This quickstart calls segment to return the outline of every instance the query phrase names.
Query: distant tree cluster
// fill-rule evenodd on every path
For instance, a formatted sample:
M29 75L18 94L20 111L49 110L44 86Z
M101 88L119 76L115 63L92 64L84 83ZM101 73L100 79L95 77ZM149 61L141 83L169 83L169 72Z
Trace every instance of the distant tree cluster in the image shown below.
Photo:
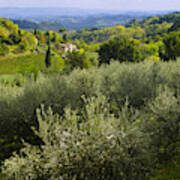
M141 53L138 47L138 44L133 40L129 40L128 38L124 37L122 38L116 38L105 43L101 46L98 52L99 52L100 64L105 63L109 64L112 59L117 60L120 62L137 62L141 60L142 58Z
M180 55L180 32L172 32L164 38L163 43L163 47L161 47L160 51L160 55L161 59L166 60L164 61L172 60L176 60Z

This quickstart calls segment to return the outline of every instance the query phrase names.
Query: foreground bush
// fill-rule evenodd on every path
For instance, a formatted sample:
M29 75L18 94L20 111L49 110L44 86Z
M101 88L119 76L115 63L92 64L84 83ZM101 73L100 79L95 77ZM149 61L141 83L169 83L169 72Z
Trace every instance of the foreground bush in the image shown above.
M176 98L171 91L166 89L166 90L162 91L161 89L160 93L152 102L148 103L147 107L145 107L146 116L144 121L143 123L146 130L146 133L149 133L151 138L152 147L154 148L158 162L164 162L171 159L177 155L179 150L180 136L180 108L179 104L180 102L180 98Z
M124 37L118 38L120 37L116 37L116 38L110 40L102 45L98 51L99 54L100 64L105 63L109 64L111 59L114 59L119 61L120 62L138 62L142 60L142 54L140 50L139 45L136 41L132 39L130 41L128 38Z
M36 136L30 127L32 126L38 129L39 125L36 114L36 110L43 103L45 111L50 107L54 113L64 117L65 109L66 107L70 106L72 110L75 110L80 117L81 117L86 106L86 102L82 100L82 96L88 99L93 97L97 97L99 93L102 93L108 100L110 111L118 119L122 111L122 108L128 98L129 106L139 111L143 118L140 118L147 127L143 131L151 135L151 146L156 146L153 152L158 153L157 158L160 162L160 160L168 159L176 153L176 141L178 141L178 123L180 118L179 111L180 83L180 62L157 63L147 62L133 64L121 64L117 62L112 63L110 66L103 66L99 68L92 68L88 70L75 70L68 75L61 76L57 75L50 76L40 75L36 82L28 80L23 87L15 87L9 88L0 86L0 159L8 158L14 150L18 150L22 145L21 140L22 138L27 142L38 145L42 144L42 140ZM159 87L161 87L161 93L168 91L168 93L159 98ZM150 103L154 103L153 105L149 106ZM164 98L164 101L159 101Z
M141 124L138 119L133 119L138 113L132 109L129 111L127 105L123 108L122 113L119 118L115 118L110 112L106 99L102 96L85 100L87 104L81 116L76 114L78 113L66 107L64 118L63 118L58 115L53 113L50 108L46 114L43 106L42 111L38 110L39 131L34 132L42 139L44 144L39 147L30 145L25 143L25 147L19 155L15 154L9 159L5 161L3 168L4 179L13 180L24 180L28 178L30 180L45 180L47 179L52 180L61 179L68 180L72 179L83 180L101 179L110 180L115 179L136 180L143 180L147 178L152 174L155 163L155 158L149 145L150 140L147 134L142 131Z
M34 129L35 134L41 138L43 142L39 147L24 143L24 147L19 154L15 154L9 159L5 160L2 170L3 174L5 180L23 180L27 179L32 180L52 180L60 179L67 180L73 179L82 180L86 179L89 180L100 179L109 180L115 179L133 180L143 180L147 179L154 174L155 169L162 159L167 160L173 157L173 155L178 149L180 122L180 113L178 101L168 89L164 91L160 91L158 97L148 104L143 111L130 107L128 102L122 107L118 117L112 114L108 100L102 95L88 99L82 98L85 103L85 107L81 112L73 110L69 107L65 108L64 116L62 117L52 112L50 107L46 112L43 105L37 112L39 127L38 131Z

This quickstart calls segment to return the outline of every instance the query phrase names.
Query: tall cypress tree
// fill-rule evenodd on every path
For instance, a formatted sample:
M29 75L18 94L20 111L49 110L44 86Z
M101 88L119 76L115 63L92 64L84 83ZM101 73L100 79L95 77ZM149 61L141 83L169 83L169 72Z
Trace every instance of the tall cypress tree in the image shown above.
M36 37L37 33L37 29L35 28L33 32L33 33Z
M47 68L49 68L51 64L51 49L49 45L48 48L48 49L46 53L45 63Z
M49 68L51 64L51 52L50 41L49 32L48 35L48 48L46 52L46 56L45 61L46 67Z

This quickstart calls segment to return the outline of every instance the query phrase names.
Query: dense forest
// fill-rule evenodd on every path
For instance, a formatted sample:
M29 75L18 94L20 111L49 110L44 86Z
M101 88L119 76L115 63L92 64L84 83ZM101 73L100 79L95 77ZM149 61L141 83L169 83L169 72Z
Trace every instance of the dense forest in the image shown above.
M0 18L0 180L56 180L60 179L67 180L133 180L169 180L180 179L180 56L180 12L176 12L165 15L148 17L143 19L131 19L123 25L103 28L96 27L72 31L58 25L56 31L50 30L46 27L53 24L47 24L41 25L22 20L17 22L23 24L19 27L16 20L12 21L4 18ZM29 30L20 29L25 25Z

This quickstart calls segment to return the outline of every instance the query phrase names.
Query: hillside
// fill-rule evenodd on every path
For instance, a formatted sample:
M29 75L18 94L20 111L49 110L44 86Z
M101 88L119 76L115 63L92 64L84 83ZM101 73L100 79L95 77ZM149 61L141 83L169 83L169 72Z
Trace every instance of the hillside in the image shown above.
M12 21L20 27L18 28L24 29L29 31L33 31L34 29L43 30L41 31L46 31L50 30L58 32L60 28L61 28L65 27L60 23L56 22L44 22L46 21L40 22L34 22L27 20L21 20L11 19L11 21Z
M12 21L2 18L0 18L0 55L2 56L10 54L18 54L30 51L32 51L36 48L37 42L35 36L30 33L30 32L19 29L18 25L14 24Z
M86 29L74 32L69 36L73 39L76 39L83 40L87 43L91 44L106 41L109 39L119 36L127 36L128 38L132 38L146 42L154 41L156 42L161 40L163 35L163 34L168 33L168 31L174 23L180 19L180 13L176 12L174 13L169 14L162 16L155 16L149 17L143 20L133 19L132 19L123 26L115 26L110 28L98 29L92 30L94 29Z
M143 24L161 24L165 22L170 23L174 23L178 20L180 20L180 12L176 12L168 14L161 16L155 16L149 17L145 20L139 21L139 25L140 23L143 27Z
M40 53L45 53L48 41L52 42L52 48L56 46L57 48L58 44L63 41L62 35L59 34L53 31L45 31L37 30L40 26L35 23L30 23L30 25L28 21L17 21L20 22L20 27L24 26L28 29L32 27L33 27L32 33L26 30L22 30L17 24L15 24L10 20L4 18L0 18L0 56L7 56L23 54ZM49 24L45 24L45 26L50 26ZM45 30L42 25L41 29ZM22 26L21 24L22 22L23 24Z
M124 14L115 15L107 14L102 14L83 16L66 16L54 18L50 21L52 22L62 24L65 28L75 30L79 30L85 28L90 28L90 29L95 27L100 28L110 27L121 24L122 25L129 21L134 17L135 17L140 20L141 20L147 17L147 15L145 14L141 14L137 13L137 14L126 13ZM40 23L41 25L41 22Z
M174 31L178 31L179 27L179 23L180 13L176 12L162 16L155 16L149 17L144 20L133 19L126 23L125 26L119 25L111 27L101 28L100 29L96 27L89 29L85 28L77 31L57 33L56 32L63 25L55 22L43 22L39 23L31 22L24 20L13 20L13 22L9 20L2 18L0 20L1 29L0 32L1 39L0 40L1 43L0 48L1 56L18 54L27 53L45 53L47 45L48 39L50 40L53 50L57 52L60 51L60 43L67 42L72 42L76 44L79 48L90 49L97 49L100 44L105 42L116 37L126 37L129 39L134 39L141 44L141 51L143 51L143 56L146 57L147 55L159 57L159 50L162 43L164 37L170 32ZM32 31L32 33L25 30L19 29L21 28L27 29ZM53 29L54 31L44 32L49 29ZM100 16L97 18L103 18L106 16ZM85 22L88 17L84 17ZM115 16L121 18L124 16ZM15 24L13 24L18 22L19 26ZM109 21L111 20L111 16L107 16L110 18ZM81 43L85 41L85 44ZM66 19L64 17L64 22Z
M19 27L19 28L32 31L32 30L37 29L43 30L42 29L38 23L26 20L22 20L10 19L13 23L18 25Z
M162 15L168 12L164 11L157 11L151 12L147 11L123 11L89 10L76 9L58 8L0 8L0 16L11 19L23 29L32 29L35 27L41 30L53 30L57 31L63 27L69 30L79 30L83 28L90 28L90 29L95 27L99 28L110 27L118 25L123 25L130 21L131 19L135 18L138 20L142 20L150 16L158 15Z
M127 28L121 25L116 26L107 28L99 29L83 29L79 31L77 31L69 35L73 40L77 39L85 41L86 43L91 44L100 43L108 40L115 37L120 36L125 36L137 39L142 39L143 36L145 32L142 28L138 27L132 28Z
M123 25L125 24L133 18L134 16L130 14L123 14L121 15L99 15L79 16L66 16L56 17L48 20L48 19L43 20L39 21L30 21L31 18L26 18L22 20L20 19L11 19L14 23L19 25L20 28L28 30L33 30L34 28L45 31L46 30L52 30L58 32L59 29L63 27L69 30L79 30L85 28L94 28L94 27L98 28L102 28L115 26L120 24ZM135 17L140 20L141 20L147 17L146 15L141 15L137 14Z
M58 33L54 31L44 31L48 29L53 28L57 31L61 24L55 23L48 23L44 22L40 23L31 22L24 20L12 20L15 22L2 18L0 20L0 43L1 41L0 50L0 59L6 59L8 63L10 58L16 56L21 56L32 55L37 54L45 56L47 48L47 42L51 43L52 54L57 56L64 57L64 55L61 44L65 43L73 43L77 48L83 50L80 52L84 52L82 56L86 55L90 62L89 64L98 64L99 58L98 50L103 43L107 41L116 37L125 37L129 39L135 39L134 43L138 44L137 47L141 54L141 59L151 58L156 60L160 60L160 53L164 54L164 52L160 52L160 49L162 49L163 42L163 38L170 32L174 31L178 31L179 25L179 21L180 13L174 13L163 16L157 16L149 17L145 20L141 20L133 19L124 25L126 26L121 25L113 26L114 27L100 28L82 29L82 30L70 32L64 32ZM26 28L32 31L32 34L26 30L19 29L21 28ZM78 55L74 59L81 58L81 57ZM17 60L16 62L16 66L19 66ZM19 26L15 24L13 24L18 22ZM31 58L27 57L28 61ZM1 73L4 73L3 69ZM6 67L8 68L7 62Z

